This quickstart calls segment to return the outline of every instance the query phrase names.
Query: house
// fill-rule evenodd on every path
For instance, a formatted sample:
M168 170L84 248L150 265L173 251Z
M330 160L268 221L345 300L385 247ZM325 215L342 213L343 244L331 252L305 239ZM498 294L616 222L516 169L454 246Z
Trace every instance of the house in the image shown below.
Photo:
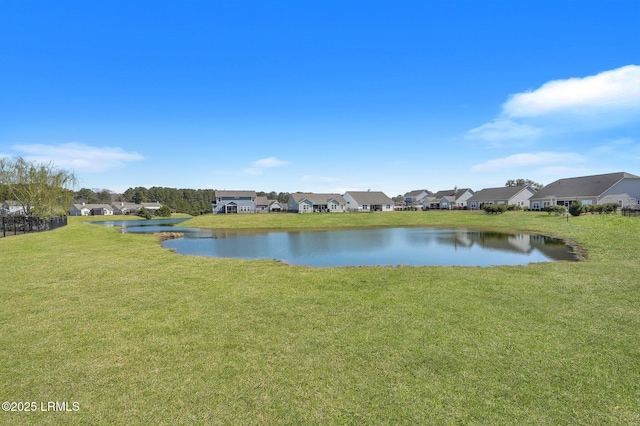
M517 205L521 207L529 206L529 199L537 192L529 186L504 186L506 187L489 188L481 190L477 192L467 200L468 209L475 210L481 209L484 204L496 204Z
M547 206L561 205L568 206L574 201L580 201L583 205L592 204L618 203L620 207L640 206L640 177L626 172L612 173L579 177L560 179L540 189L535 195L530 198L530 209L535 210L540 210Z
M423 209L463 209L467 207L467 200L474 195L474 191L468 188L455 188L450 190L443 190L425 197L423 204Z
M349 211L367 212L380 211L393 211L395 203L392 199L382 192L378 191L349 191L344 194L344 198L346 202L346 209Z
M113 209L115 215L121 215L136 214L140 210L141 206L140 204L130 202L126 202L118 201L119 202L114 202L110 205Z
M255 191L239 190L217 190L214 195L215 197L212 203L212 207L213 213L255 213L256 209L257 195Z
M256 212L261 213L274 212L278 212L282 211L282 207L280 203L276 200L271 200L266 197L262 196L258 196L256 199Z
M268 197L261 196L257 196L256 199L256 212L261 213L269 212L269 202L272 201L266 198Z
M114 215L114 208L107 204L90 204L80 203L78 204L73 204L69 212L69 215L74 216L89 216Z
M0 214L5 215L25 215L25 209L23 205L18 201L6 200L2 205L0 209Z
M404 195L404 201L408 204L416 203L420 203L428 196L433 194L428 190L426 189L422 189L420 190L415 190L408 192Z
M162 204L158 202L145 202L141 203L141 207L143 207L147 210L155 214L161 207L162 209Z
M282 212L283 210L282 204L279 201L275 200L269 200L269 204L268 208L269 212Z
M320 212L344 212L346 209L346 202L344 197L340 194L328 193L302 193L298 192L290 195L287 205L287 210L291 212L303 213Z

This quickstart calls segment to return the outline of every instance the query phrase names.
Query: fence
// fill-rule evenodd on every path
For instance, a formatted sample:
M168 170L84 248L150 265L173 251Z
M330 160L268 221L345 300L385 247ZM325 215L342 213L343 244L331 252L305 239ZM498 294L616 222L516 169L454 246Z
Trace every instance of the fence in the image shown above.
M622 210L622 214L625 216L640 216L640 209L638 208L623 208Z
M14 215L2 215L0 222L0 237L4 237L14 235L51 230L67 225L67 216L58 216L47 219L43 219L38 217Z

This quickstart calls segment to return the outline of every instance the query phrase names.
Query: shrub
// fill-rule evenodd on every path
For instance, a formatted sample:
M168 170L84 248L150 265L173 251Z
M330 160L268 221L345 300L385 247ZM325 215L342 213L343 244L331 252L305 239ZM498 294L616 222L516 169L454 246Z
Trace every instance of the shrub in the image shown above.
M616 213L619 206L618 203L606 203L608 204L604 204L604 212L608 214L609 213Z
M142 208L138 211L137 216L147 219L151 219L152 217L151 213L144 207L140 207Z
M485 204L484 206L483 204L483 209L486 213L491 214L500 214L505 212L508 208L508 206L504 204L496 205L498 204Z
M569 207L569 213L573 216L580 216L583 211L583 207L584 207L580 201L576 200L577 201L573 201Z
M561 215L566 213L567 210L565 206L561 205L557 205L553 206L554 205L548 205L543 208L544 212L545 211L549 214L554 213L557 215Z
M156 215L160 217L170 217L171 215L171 211L169 207L165 205L164 205L159 209L157 210Z

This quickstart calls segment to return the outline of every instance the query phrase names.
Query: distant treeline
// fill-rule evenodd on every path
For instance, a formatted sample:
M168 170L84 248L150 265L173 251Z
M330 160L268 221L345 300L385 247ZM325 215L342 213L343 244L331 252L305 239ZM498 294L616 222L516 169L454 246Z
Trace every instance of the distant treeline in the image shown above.
M142 187L128 188L123 194L114 194L107 190L95 190L84 188L74 193L74 203L79 203L84 202L88 204L105 203L120 201L140 203L145 202L158 202L169 207L173 212L194 215L208 214L212 212L212 201L214 200L215 190L211 189L180 189L164 187L154 187L148 188ZM264 197L284 203L288 202L289 193L277 193L274 191L268 193L261 191L256 194Z

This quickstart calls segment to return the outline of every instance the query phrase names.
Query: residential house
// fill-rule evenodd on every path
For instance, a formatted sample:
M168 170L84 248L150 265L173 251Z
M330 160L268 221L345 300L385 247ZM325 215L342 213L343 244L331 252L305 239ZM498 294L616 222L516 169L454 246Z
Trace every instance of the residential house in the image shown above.
M290 212L304 213L319 212L344 212L346 209L346 202L344 197L340 194L328 193L302 193L298 192L290 195L287 206L287 210Z
M112 203L111 206L113 208L114 214L118 215L122 215L135 214L140 210L141 206L140 204L129 202L118 201Z
M484 204L496 204L517 205L521 207L525 207L529 205L529 199L537 192L529 186L504 186L506 187L489 188L481 190L477 192L467 200L467 205L469 209L474 210L481 209Z
M256 212L260 213L264 213L269 212L269 201L272 201L267 198L268 197L261 196L257 196L256 199Z
M145 202L141 203L141 207L143 207L148 211L154 214L161 208L162 208L162 204L158 202Z
M426 189L421 189L419 190L415 190L408 192L404 195L404 201L408 204L420 203L428 196L433 194L428 190Z
M73 204L69 212L69 215L74 216L89 216L114 215L114 208L107 204L92 204L80 203L78 204Z
M348 211L368 212L379 211L393 211L395 203L392 199L382 192L378 191L349 191L344 194L344 198L346 202L346 207Z
M266 197L262 196L258 196L256 199L256 212L261 213L274 212L278 212L282 211L282 207L280 203L276 200L271 200Z
M612 173L579 177L560 179L540 189L535 195L530 198L530 209L535 210L540 210L547 206L560 205L568 206L574 201L580 201L583 205L592 204L618 203L620 207L640 206L640 177L626 172Z
M20 202L11 200L6 200L2 205L0 209L0 214L5 215L25 215L25 208Z
M212 207L213 213L256 213L256 207L257 195L255 191L239 190L219 190L215 192L215 197L212 203Z
M467 200L474 195L474 191L468 188L456 188L449 190L445 190L439 191L426 197L423 202L423 209L463 209L467 207Z
M269 204L268 208L269 212L281 212L285 209L283 209L283 204L276 200L269 200Z

